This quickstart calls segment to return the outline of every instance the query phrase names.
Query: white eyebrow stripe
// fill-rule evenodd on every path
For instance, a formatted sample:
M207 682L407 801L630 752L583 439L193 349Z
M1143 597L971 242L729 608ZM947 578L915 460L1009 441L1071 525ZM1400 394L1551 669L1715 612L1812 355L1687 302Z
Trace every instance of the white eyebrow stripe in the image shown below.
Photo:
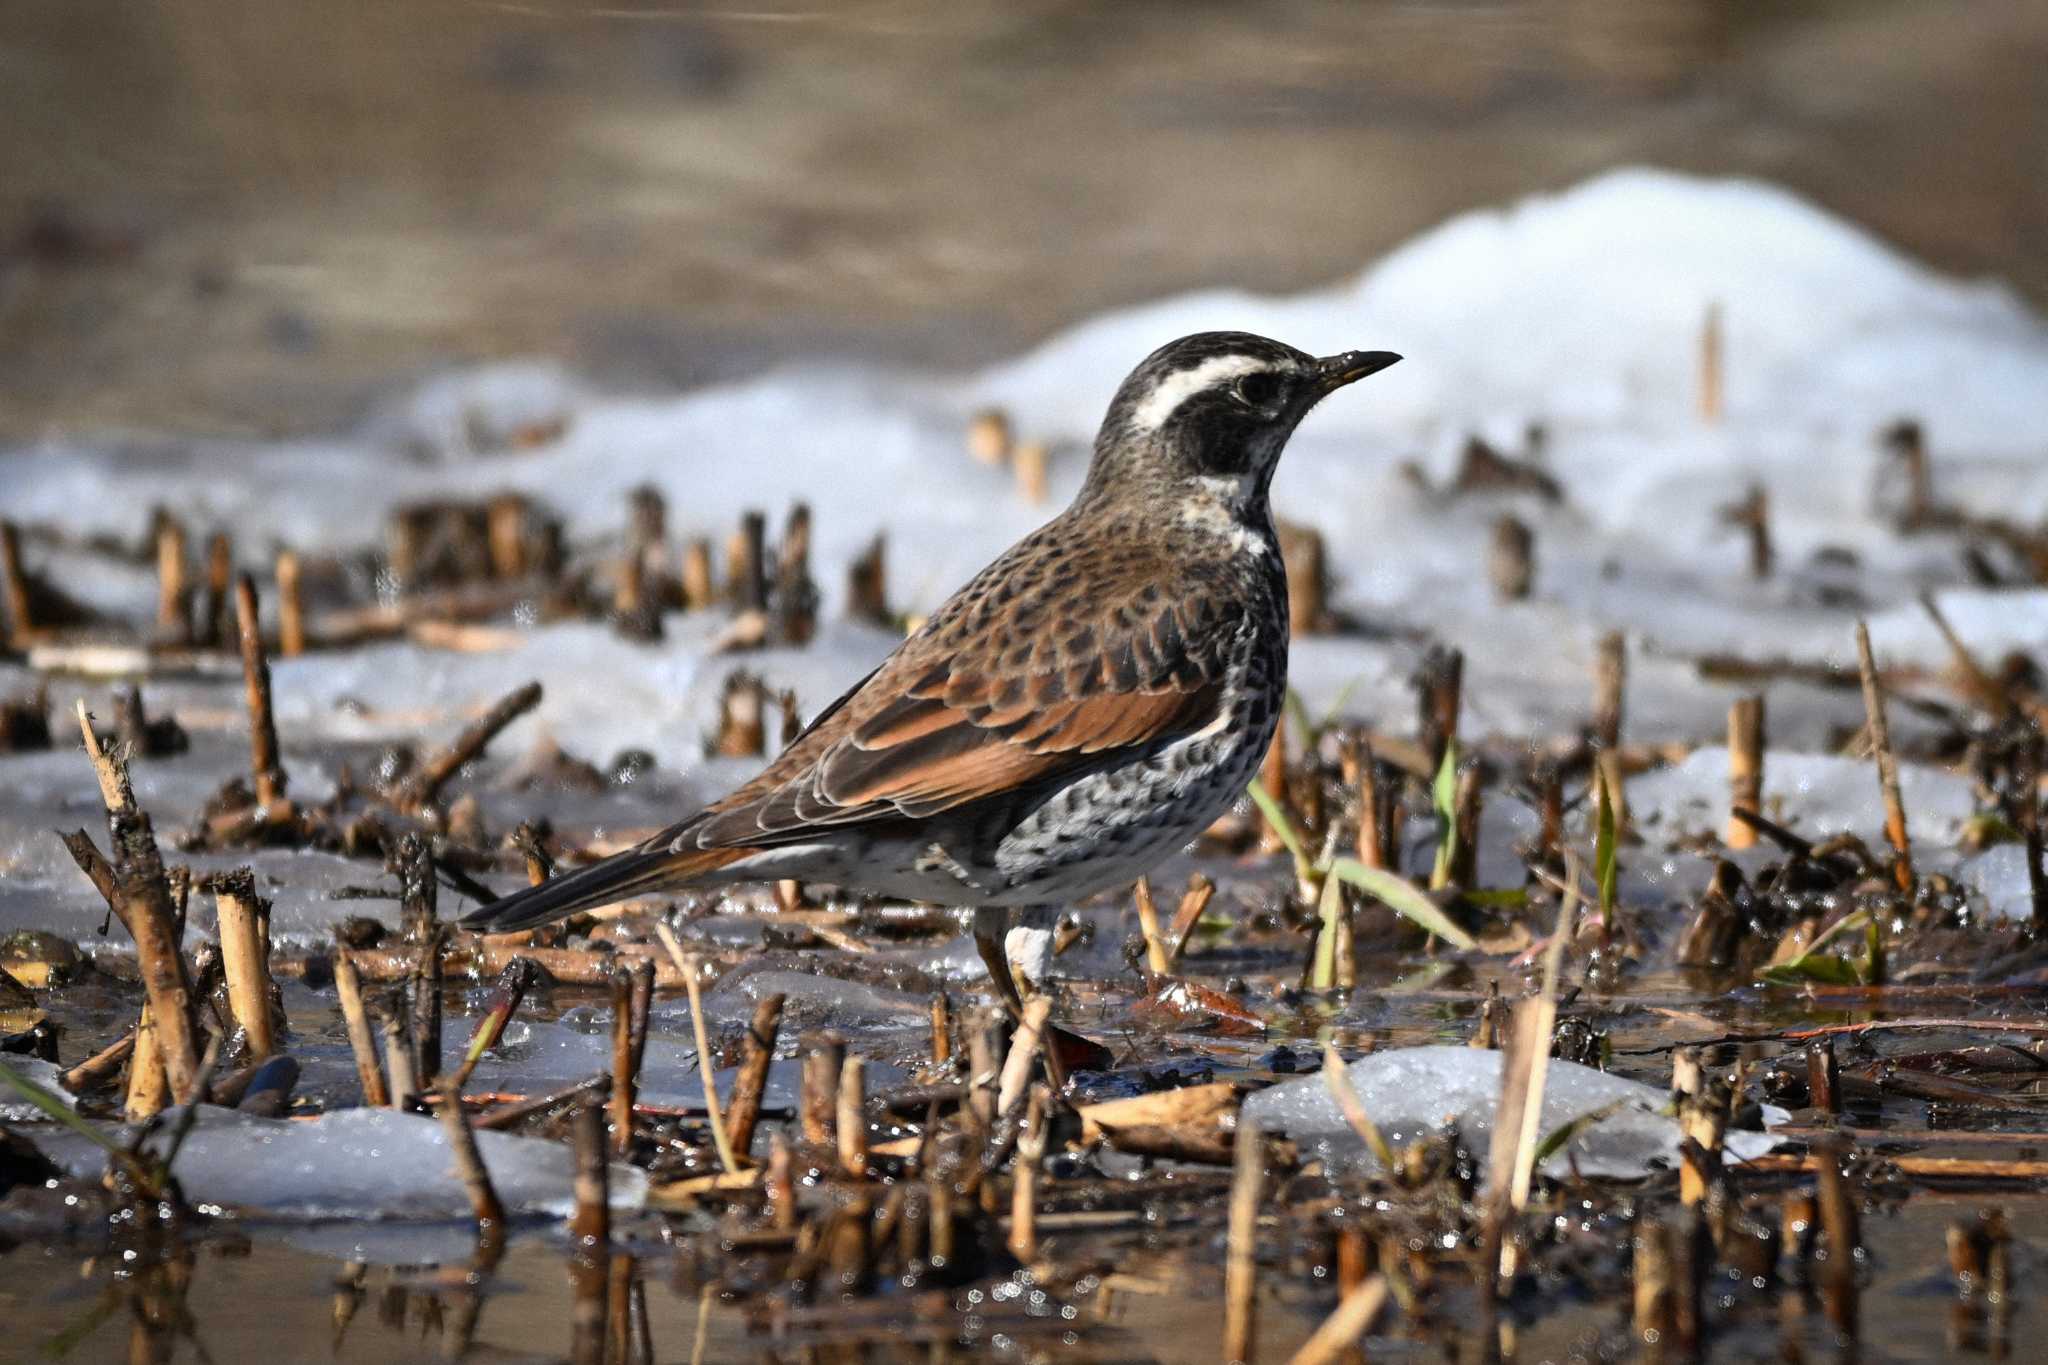
M1277 368L1271 361L1250 355L1239 354L1217 356L1174 374L1162 381L1133 411L1132 424L1140 430L1157 430L1187 398L1226 379L1249 373Z

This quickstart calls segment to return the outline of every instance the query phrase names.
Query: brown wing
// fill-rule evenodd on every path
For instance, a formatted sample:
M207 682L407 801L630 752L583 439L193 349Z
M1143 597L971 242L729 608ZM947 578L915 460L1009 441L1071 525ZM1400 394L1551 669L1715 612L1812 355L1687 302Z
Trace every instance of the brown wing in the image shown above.
M1226 635L1236 629L1206 591L1169 594L1160 580L1139 574L1135 586L1106 605L1095 592L1087 603L1073 585L1105 581L1104 566L1057 563L1034 574L1007 556L968 587L870 677L836 704L759 777L662 838L684 837L700 849L793 842L818 829L922 817L984 799L1042 788L1197 732L1217 718L1221 699ZM1132 583L1131 565L1120 562L1106 581Z

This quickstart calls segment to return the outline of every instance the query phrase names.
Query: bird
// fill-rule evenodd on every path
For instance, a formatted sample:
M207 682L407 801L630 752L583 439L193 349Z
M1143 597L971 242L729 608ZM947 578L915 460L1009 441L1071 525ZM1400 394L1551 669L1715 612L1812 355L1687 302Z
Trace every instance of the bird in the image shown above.
M627 850L481 906L460 922L480 932L515 932L632 897L751 881L794 879L973 910L973 936L1001 1002L1014 1015L1022 1005L1003 945L1013 910L1057 905L1131 883L1198 835L1240 799L1269 749L1284 706L1289 635L1286 577L1268 500L1276 465L1298 424L1321 399L1402 359L1389 351L1347 351L1320 358L1250 332L1214 331L1183 336L1152 351L1117 388L1095 440L1085 481L1069 506L972 577L878 666L812 720L753 780Z

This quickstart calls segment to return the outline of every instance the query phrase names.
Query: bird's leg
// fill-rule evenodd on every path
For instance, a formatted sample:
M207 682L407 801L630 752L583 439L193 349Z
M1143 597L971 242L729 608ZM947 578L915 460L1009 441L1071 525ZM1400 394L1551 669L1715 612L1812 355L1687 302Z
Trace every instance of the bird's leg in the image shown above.
M1014 1022L1022 1022L1023 1002L1007 958L1006 943L1009 915L1005 907L977 907L974 913L974 936L977 948L989 972L999 998ZM1041 1054L1053 1092L1057 1095L1064 1090L1067 1078L1055 1039L1048 1033L1040 1039Z
M1006 944L1009 916L1006 907L977 907L974 912L973 932L977 948L990 974L999 999L1014 1021L1022 1017L1022 999L1007 959Z

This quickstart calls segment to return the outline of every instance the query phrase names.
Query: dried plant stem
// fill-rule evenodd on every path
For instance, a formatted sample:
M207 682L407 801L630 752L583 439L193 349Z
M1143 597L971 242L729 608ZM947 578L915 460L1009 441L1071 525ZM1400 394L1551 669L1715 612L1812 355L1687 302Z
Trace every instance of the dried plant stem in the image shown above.
M723 1169L729 1172L739 1172L741 1166L734 1153L721 1113L716 1081L712 1070L713 1056L709 1047L697 971L684 955L672 929L665 923L657 923L657 933L665 949L683 977L690 1004L698 1067L705 1096L707 1115L717 1153Z
M787 1139L778 1131L772 1138L765 1180L768 1209L771 1226L782 1231L793 1231L797 1225L798 1214L795 1197L794 1155Z
M109 905L132 937L151 1015L150 1028L173 1103L189 1103L199 1098L199 1055L191 1012L191 993L178 943L181 925L147 816L136 808L125 765L102 749L82 699L76 709L86 750L93 764L109 814L114 893ZM145 1049L138 1038L138 1073Z
M276 556L275 573L279 619L279 652L282 657L290 658L299 657L307 651L308 641L304 608L301 562L298 555L290 550L283 550Z
M100 788L104 806L110 816L133 813L136 808L125 765L103 750L83 699L76 701L75 712L82 731L84 745Z
M858 1181L868 1176L868 1134L865 1110L865 1060L850 1053L842 1061L836 1096L836 1138L841 1170Z
M526 994L539 979L541 970L529 958L514 958L498 975L489 1006L474 1028L457 1072L443 1086L459 1090L465 1086L484 1053L496 1044ZM360 983L355 988L360 997ZM340 979L339 966L335 975Z
M612 1008L612 1083L610 1103L610 1124L613 1152L622 1158L630 1151L633 1129L633 1112L637 1089L637 1071L634 1064L631 1031L631 1006L632 980L623 965L615 966L610 976L610 997Z
M1419 741L1427 762L1426 778L1433 777L1441 766L1446 748L1457 737L1462 695L1463 656L1460 650L1435 647L1425 656L1419 676Z
M716 601L716 589L713 574L711 548L707 540L700 538L689 541L683 548L680 581L686 610L696 611L708 608Z
M756 1005L743 1046L726 1119L729 1140L736 1156L744 1160L750 1155L755 1128L758 1121L766 1081L774 1055L785 997L779 993L764 998Z
M1032 1068L1044 1044L1046 1027L1052 1002L1046 995L1032 997L1023 1007L999 1076L995 1111L999 1116L1009 1114L1014 1106L1024 1099Z
M1290 1360L1289 1365L1329 1365L1352 1358L1353 1349L1359 1338L1367 1332L1388 1298L1388 1283L1384 1275L1373 1274L1345 1293L1337 1306Z
M1714 426L1722 420L1724 405L1724 342L1721 304L1715 302L1708 305L1702 323L1699 344L1699 379L1697 397L1699 415L1702 422Z
M609 1172L602 1115L598 1107L588 1103L577 1108L572 1125L575 1168L573 1184L575 1204L570 1224L572 1300L572 1358L579 1365L599 1365L605 1358L606 1296L610 1255Z
M415 1109L419 1096L412 1047L401 1005L391 1009L382 1021L386 1072L389 1078L390 1107L403 1111Z
M361 981L349 949L337 944L333 962L333 972L348 1037L358 1074L364 1106L376 1108L386 1107L390 1102L377 1056L375 1039L363 996Z
M477 1260L479 1268L486 1270L495 1265L504 1247L506 1231L506 1214L483 1162L475 1135L461 1101L459 1086L442 1086L437 1108L457 1171L468 1195L477 1227Z
M1828 1257L1821 1273L1822 1296L1828 1317L1837 1330L1854 1336L1857 1328L1858 1298L1856 1256L1860 1235L1855 1207L1850 1197L1840 1168L1847 1151L1839 1139L1819 1144L1813 1154L1818 1168L1818 1201L1820 1222Z
M0 605L4 605L7 630L3 638L12 649L25 651L35 631L28 581L21 560L17 528L11 521L0 521Z
M151 1006L144 1001L136 1028L124 1104L125 1116L133 1122L156 1116L169 1102L170 1087L166 1078L158 1029Z
M486 714L464 730L452 743L428 757L393 793L393 803L405 809L421 809L431 804L442 788L467 764L480 756L494 738L514 721L538 705L543 695L542 685L536 680L516 689L499 700Z
M1741 698L1732 704L1729 717L1729 735L1731 810L1760 814L1765 740L1765 718L1764 699L1760 694ZM1754 846L1757 834L1752 826L1731 815L1724 834L1724 842L1731 848L1742 849Z
M157 628L161 636L175 643L190 643L191 626L186 533L182 523L166 515L158 525L156 543L158 582Z
M1012 463L1018 492L1026 502L1035 505L1044 503L1048 495L1050 452L1045 442L1030 440L1019 443L1014 450Z
M977 1011L970 1026L969 1043L968 1108L978 1129L984 1134L992 1132L997 1114L997 1083L1005 1063L1004 1015L999 1009Z
M1603 749L1614 749L1620 744L1623 731L1627 666L1626 637L1622 631L1611 631L1602 635L1596 646L1594 670L1593 741Z
M1168 960L1170 968L1180 960L1196 926L1215 893L1216 885L1212 879L1201 873L1193 873L1190 877L1177 908L1169 934Z
M1249 1362L1252 1358L1257 1282L1256 1245L1259 1210L1263 1195L1267 1149L1265 1136L1255 1123L1240 1114L1235 1140L1232 1184L1229 1198L1225 1280L1226 1314L1223 1359L1228 1362Z
M930 1027L931 1033L930 1054L933 1064L943 1064L951 1060L953 1053L952 1028L952 1011L950 999L943 991L933 995L930 1002Z
M1910 851L1906 815L1901 794L1897 762L1890 735L1884 701L1866 623L1859 620L1855 626L1862 694L1866 712L1868 730L1877 765L1885 811L1885 834L1895 853L1894 874L1899 890L1909 898L1913 895L1917 885Z
M575 1084L543 1095L514 1100L495 1106L477 1117L475 1124L478 1129L495 1131L513 1127L531 1117L570 1103L588 1104L602 1107L608 1094L610 1080L607 1074L600 1074Z
M59 1080L64 1089L73 1094L79 1094L115 1073L136 1049L139 1026L129 1030L102 1050L62 1073Z
M272 708L269 668L261 638L256 593L251 576L242 573L234 583L239 643L250 724L251 768L258 805L268 807L282 799L287 780L279 760L279 749Z
M256 895L254 876L246 867L212 881L219 928L222 961L233 1016L245 1033L251 1061L272 1056L277 1049L271 1006L271 982L268 969L268 904Z
M412 1025L410 1030L415 1077L422 1081L440 1074L443 1053L442 1040L444 965L440 948L444 931L437 926L428 933L427 940L418 950L416 969L411 982Z
M1363 866L1374 869L1387 869L1390 865L1384 837L1382 795L1377 762L1370 740L1361 736L1356 745L1354 759L1356 769L1354 782L1358 795L1358 830L1356 846L1358 859Z
M1037 1188L1042 1162L1048 1146L1047 1119L1050 1092L1046 1084L1032 1086L1018 1143L1012 1190L1011 1219L1008 1248L1019 1261L1028 1264L1037 1258L1039 1248L1037 1228Z
M1134 892L1138 916L1145 946L1148 969L1155 975L1164 976L1171 970L1170 956L1162 934L1159 918L1148 879L1142 877L1135 883Z
M1676 1297L1669 1229L1653 1214L1645 1213L1638 1217L1633 1235L1633 1322L1637 1340L1661 1358L1660 1345L1674 1331Z

